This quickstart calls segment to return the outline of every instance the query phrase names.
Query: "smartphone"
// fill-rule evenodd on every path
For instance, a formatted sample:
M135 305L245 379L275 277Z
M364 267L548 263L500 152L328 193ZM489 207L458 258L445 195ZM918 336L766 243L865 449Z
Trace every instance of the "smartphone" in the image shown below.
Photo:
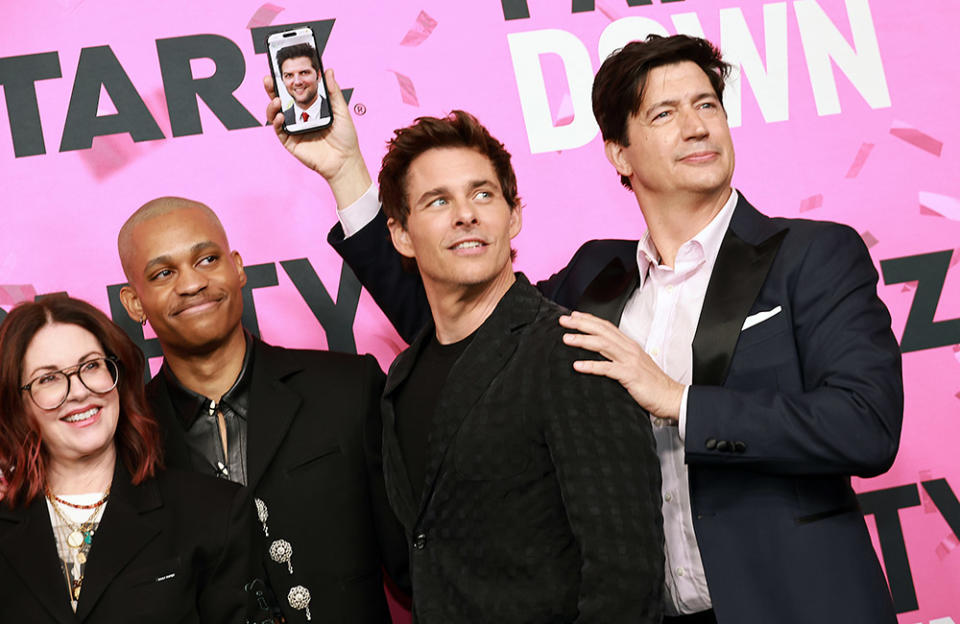
M316 40L312 28L302 27L293 30L271 34L266 40L271 72L277 93L280 97L284 119L283 127L286 132L294 134L316 131L330 126L333 118Z

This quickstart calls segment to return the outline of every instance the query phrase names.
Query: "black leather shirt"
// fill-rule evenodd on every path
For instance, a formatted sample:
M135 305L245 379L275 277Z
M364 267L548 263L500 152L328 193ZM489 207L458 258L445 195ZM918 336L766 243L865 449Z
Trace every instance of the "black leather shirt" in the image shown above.
M194 392L181 384L165 362L161 370L168 382L170 397L184 431L187 442L191 449L206 459L213 474L241 484L247 485L247 420L253 361L252 337L246 333L246 348L243 365L237 379L232 386L223 396L218 404L211 399ZM225 458L216 414L217 410L223 414L227 435L227 447L229 456Z

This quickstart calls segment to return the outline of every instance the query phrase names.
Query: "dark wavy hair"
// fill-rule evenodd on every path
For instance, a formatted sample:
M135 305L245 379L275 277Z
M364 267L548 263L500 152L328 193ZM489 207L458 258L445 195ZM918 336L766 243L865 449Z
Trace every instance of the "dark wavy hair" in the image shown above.
M643 41L635 41L614 52L604 61L595 77L592 90L592 106L604 141L612 141L623 146L629 146L627 127L629 118L639 114L649 71L658 67L689 61L698 65L708 77L717 97L721 102L725 81L731 69L730 65L723 61L720 50L706 39L679 34L668 37L652 34ZM630 190L631 186L628 177L620 176L622 184Z
M10 507L29 503L44 490L46 461L40 430L25 408L26 394L20 390L23 360L29 344L42 327L52 323L71 324L84 328L96 337L107 354L116 358L119 371L118 390L120 402L120 411L115 438L118 456L130 474L133 482L137 484L154 475L162 466L162 451L160 430L147 405L143 383L145 361L142 353L126 334L101 311L87 302L66 296L58 295L17 305L0 325L0 469L4 480L0 493Z
M315 70L319 71L320 63L316 50L309 44L304 43L287 46L282 48L277 52L277 67L282 75L282 66L285 61L293 58L306 57L310 60L311 64Z
M511 164L511 156L502 143L491 135L487 129L472 115L462 110L453 110L446 117L440 118L426 116L417 118L413 125L394 131L395 136L388 141L388 150L383 159L378 179L381 203L386 216L394 219L405 227L410 210L406 189L407 173L412 162L427 150L438 148L466 148L475 150L489 159L497 176L505 201L512 210L519 206L520 200L517 194L517 184L515 172Z

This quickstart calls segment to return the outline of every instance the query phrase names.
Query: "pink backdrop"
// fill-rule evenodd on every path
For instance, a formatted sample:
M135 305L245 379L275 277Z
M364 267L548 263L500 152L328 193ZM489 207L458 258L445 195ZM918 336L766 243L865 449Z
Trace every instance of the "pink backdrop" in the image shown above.
M905 624L960 622L960 555L958 551L960 466L954 457L960 426L960 269L960 190L956 111L960 88L953 59L960 58L959 9L953 0L799 0L765 3L743 0L662 0L646 5L625 0L519 0L317 3L304 0L192 2L109 2L105 0L40 0L30 3L5 2L0 10L0 77L6 101L0 112L0 307L34 295L65 290L109 310L108 286L124 282L115 247L116 231L132 210L154 196L180 195L206 202L218 212L244 260L278 283L253 290L260 333L271 343L325 349L328 335L304 298L323 299L317 285L297 287L280 262L305 258L335 301L342 263L323 240L335 217L333 200L322 180L293 161L262 124L266 100L259 80L267 71L266 57L255 50L251 28L334 19L323 57L344 88L354 88L350 101L366 157L376 165L391 131L418 116L463 108L475 113L512 151L526 208L517 265L532 278L543 278L564 264L581 242L594 237L638 237L645 228L635 203L607 163L584 95L605 51L650 32L704 34L744 69L725 99L739 156L734 184L767 214L842 221L861 231L883 276L878 291L891 310L896 336L903 338L906 402L901 451L887 475L856 482ZM364 292L352 327L357 351L374 353L385 369L402 343ZM176 85L177 68L189 79L220 78L220 101L211 108ZM330 328L337 343L349 349L349 331ZM176 59L175 51L190 50L213 58ZM83 136L117 129L84 147ZM194 106L200 127L185 131ZM348 301L337 313L348 322L353 313Z

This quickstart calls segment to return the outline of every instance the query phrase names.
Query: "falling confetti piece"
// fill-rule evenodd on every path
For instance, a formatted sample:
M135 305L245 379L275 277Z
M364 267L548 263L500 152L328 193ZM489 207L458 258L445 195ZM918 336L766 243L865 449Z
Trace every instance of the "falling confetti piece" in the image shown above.
M800 207L800 212L804 212L818 208L822 206L823 202L823 198L822 194L817 194L802 200Z
M939 542L935 550L939 560L942 561L954 551L960 545L960 541L955 534L951 533Z
M79 153L81 159L97 180L103 180L120 171L139 156L139 152L130 135L126 134L102 136L95 137L92 147Z
M58 4L63 8L65 12L71 12L84 2L84 0L58 0Z
M875 145L871 143L863 143L858 152L845 177L849 179L857 177L867 160Z
M939 157L943 146L942 142L903 122L894 120L890 132L891 134L927 152Z
M924 488L920 488L920 495L925 515L926 514L935 513L939 513L937 507ZM918 471L920 482L933 480L933 475L932 471L928 469Z
M920 214L943 217L960 222L960 200L953 197L923 191L919 191Z
M246 27L249 29L265 27L271 24L278 14L284 10L284 8L270 3L265 3L259 7L250 19Z
M406 34L399 45L408 46L418 46L426 40L437 26L438 22L431 17L424 11L421 10L416 19L415 25Z
M135 142L128 133L111 135L104 135L95 137L91 148L77 152L80 158L97 180L103 180L117 173L136 160L165 143L163 139ZM145 105L158 124L164 137L172 137L165 95L162 88L157 88L144 98Z
M918 282L916 281L911 281L913 282L908 282L904 283L903 288L902 286L901 292L908 292L914 290L916 287Z
M36 295L36 289L31 285L0 285L0 305L14 305L22 301L33 300Z
M948 268L951 268L959 263L960 263L960 247L959 249L954 250L951 257Z
M878 239L868 231L864 231L861 236L868 249L874 246L879 243Z
M955 395L955 396L959 401L960 399L960 392L957 392Z
M390 70L395 74L401 93L401 98L404 103L414 106L419 106L419 102L416 93L415 87L411 79L407 76L395 71Z
M611 21L611 22L616 21L619 19L618 13L609 7L606 2L600 2L597 7L601 13Z
M554 126L558 127L570 124L574 118L574 111L571 98L569 93L565 93L562 99L554 120Z

